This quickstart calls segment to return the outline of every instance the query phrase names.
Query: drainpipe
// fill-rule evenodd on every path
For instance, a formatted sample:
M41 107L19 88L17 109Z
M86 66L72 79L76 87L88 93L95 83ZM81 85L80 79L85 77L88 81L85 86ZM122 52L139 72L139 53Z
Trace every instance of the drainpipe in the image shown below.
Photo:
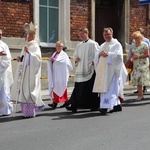
M148 24L147 22L148 30L148 36L147 36L150 40L150 3L149 5L148 9L149 7L148 18Z
M125 43L128 43L129 45L129 35L130 29L129 25L130 17L130 0L125 0Z
M95 40L95 0L91 0L91 39Z
M39 39L39 0L33 0L33 21L34 25L37 25L36 33L35 38L39 44L40 40Z

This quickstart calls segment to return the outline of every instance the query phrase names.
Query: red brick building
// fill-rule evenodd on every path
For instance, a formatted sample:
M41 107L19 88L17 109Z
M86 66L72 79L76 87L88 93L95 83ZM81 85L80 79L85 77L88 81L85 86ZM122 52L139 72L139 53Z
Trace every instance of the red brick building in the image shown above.
M65 45L68 49L67 51L68 55L72 55L77 43L79 42L78 33L78 29L82 27L88 27L90 32L90 38L97 41L100 45L103 41L102 32L103 28L109 26L113 28L114 32L114 37L118 39L122 44L125 51L125 43L129 43L132 39L130 35L141 27L145 29L145 36L149 36L149 29L150 9L148 4L143 5L139 5L138 0L0 0L0 27L4 32L3 36L3 40L7 43L11 51L12 57L15 58L17 57L25 42L24 43L23 32L24 34L23 25L26 23L30 23L31 21L38 26L36 34L36 39L38 40L41 47L43 56L50 56L55 47L55 43L59 38L63 41ZM43 61L42 66L42 76L47 76L47 65ZM47 80L42 80L42 89L48 88ZM16 62L12 61L14 72L16 67ZM74 79L70 78L71 83Z
M38 25L37 35L37 39L40 39L40 43L41 47L45 48L54 47L55 43L58 39L62 39L67 47L70 49L74 49L76 45L79 40L78 35L78 29L82 27L88 27L90 31L90 37L95 40L101 44L103 41L102 33L102 29L107 26L111 26L114 30L114 36L121 42L124 47L125 42L129 43L131 40L131 34L137 30L141 27L145 29L145 36L149 36L149 21L150 17L149 6L148 4L140 5L138 0L49 0L0 0L0 28L3 29L5 39L11 49L20 49L23 43L23 27L24 23L32 21Z

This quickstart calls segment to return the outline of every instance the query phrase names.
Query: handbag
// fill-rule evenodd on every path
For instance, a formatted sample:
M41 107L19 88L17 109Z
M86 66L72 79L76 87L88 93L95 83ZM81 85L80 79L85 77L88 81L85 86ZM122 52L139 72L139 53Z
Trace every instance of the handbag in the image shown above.
M129 58L125 64L126 68L133 70L133 63Z

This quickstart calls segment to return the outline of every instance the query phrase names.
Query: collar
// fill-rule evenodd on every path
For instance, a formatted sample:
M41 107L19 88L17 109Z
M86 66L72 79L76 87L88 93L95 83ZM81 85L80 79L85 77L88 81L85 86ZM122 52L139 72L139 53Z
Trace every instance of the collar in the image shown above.
M90 39L86 39L88 40L83 41L83 43L85 43Z
M61 50L60 52L56 51L56 54L60 54Z

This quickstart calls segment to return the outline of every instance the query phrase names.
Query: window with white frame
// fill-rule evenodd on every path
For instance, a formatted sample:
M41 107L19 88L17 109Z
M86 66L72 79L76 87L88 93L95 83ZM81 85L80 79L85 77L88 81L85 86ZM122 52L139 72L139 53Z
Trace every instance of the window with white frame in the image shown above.
M40 38L40 42L45 43L56 43L57 39L58 41L58 36L59 32L58 34L59 22L59 0L39 0L40 3L39 8L40 19L39 24L40 28L39 28L40 33L39 34Z

